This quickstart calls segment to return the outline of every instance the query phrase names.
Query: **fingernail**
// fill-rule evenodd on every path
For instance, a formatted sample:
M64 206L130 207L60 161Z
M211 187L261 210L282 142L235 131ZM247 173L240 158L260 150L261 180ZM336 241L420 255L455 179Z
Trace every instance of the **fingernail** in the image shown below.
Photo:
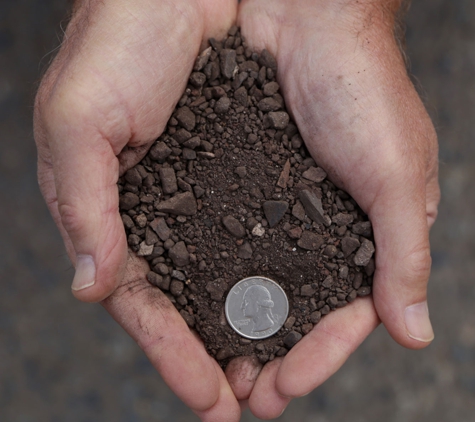
M405 321L407 333L411 338L424 342L431 342L434 338L434 334L429 317L427 302L426 301L409 306L405 310Z
M71 288L75 291L79 291L91 286L95 284L95 280L96 270L93 258L89 255L77 255L76 260L76 270L75 274Z

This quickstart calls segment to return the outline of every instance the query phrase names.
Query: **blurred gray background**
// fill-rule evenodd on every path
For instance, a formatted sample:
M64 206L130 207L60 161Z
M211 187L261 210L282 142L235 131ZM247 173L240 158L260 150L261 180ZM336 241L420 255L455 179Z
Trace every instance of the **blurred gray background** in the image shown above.
M43 202L36 183L36 157L31 124L33 96L42 71L50 60L61 36L61 22L66 22L68 2L64 0L0 0L0 360L0 421L10 422L49 421L109 421L128 422L151 421L197 421L196 417L170 392L137 347L99 305L78 303L69 292L73 273L59 236ZM381 327L369 338L334 377L307 397L294 401L277 421L328 422L473 422L475 418L475 260L474 188L475 172L475 4L472 0L414 0L408 19L407 41L412 70L438 131L440 142L440 179L443 197L438 221L432 232L433 269L429 289L429 304L437 338L428 349L416 352L405 350L393 342ZM247 411L242 421L256 421Z

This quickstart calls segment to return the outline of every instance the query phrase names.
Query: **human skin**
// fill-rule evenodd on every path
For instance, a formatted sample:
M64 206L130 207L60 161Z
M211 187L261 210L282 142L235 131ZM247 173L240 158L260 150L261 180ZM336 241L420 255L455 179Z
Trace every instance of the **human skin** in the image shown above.
M351 194L372 221L377 251L372 300L364 300L326 317L290 351L280 364L276 364L264 374L269 381L261 388L260 375L252 392L241 395L239 384L232 384L238 399L248 400L252 413L264 419L278 417L291 398L307 394L323 382L343 364L346 359L381 321L394 339L406 348L419 349L429 345L434 336L427 312L426 294L431 262L429 242L429 230L436 218L440 193L437 178L437 139L432 123L408 76L399 46L394 37L395 15L400 1L346 0L297 1L274 0L244 0L239 7L238 21L249 45L258 51L267 48L276 58L278 66L277 76L288 107L310 152L318 164L325 168L334 183Z
M148 264L127 252L125 233L118 212L117 177L140 160L163 129L183 90L201 43L211 36L220 38L237 17L237 4L232 0L172 1L85 0L77 3L60 51L43 79L35 105L35 137L38 147L38 172L40 187L77 271L71 288L79 301L100 302L138 343L173 391L204 421L238 421L241 407L248 405L255 415L266 420L278 416L291 399L308 393L334 373L381 320L395 340L407 348L424 348L434 336L426 313L426 290L430 269L428 230L435 220L439 194L437 179L437 143L433 126L408 77L392 30L398 2L366 0L244 0L239 7L238 21L249 44L258 50L265 47L277 57L279 81L289 108L312 155L336 184L350 193L372 220L377 250L373 298L361 299L327 316L285 356L261 367L254 358L239 358L229 365L225 376L164 295L145 280Z

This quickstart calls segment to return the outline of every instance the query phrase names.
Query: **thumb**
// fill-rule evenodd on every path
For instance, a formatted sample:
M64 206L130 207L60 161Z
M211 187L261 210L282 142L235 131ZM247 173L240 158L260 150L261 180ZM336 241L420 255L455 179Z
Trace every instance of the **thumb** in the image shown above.
M385 186L375 200L369 212L373 227L377 250L373 292L375 307L380 318L393 338L402 345L409 348L418 349L427 346L434 338L427 305L427 287L431 264L429 240L429 230L426 206L425 177L416 177L410 180L391 178L390 186Z
M117 180L119 173L119 161L108 140L104 139L91 125L69 123L56 111L57 119L45 130L40 124L36 124L37 145L50 145L39 149L38 172L40 187L53 217L63 237L67 250L76 270L72 285L73 294L82 301L93 302L103 300L113 291L122 277L127 257L126 236L118 210L119 203L117 185ZM74 117L81 119L75 111Z

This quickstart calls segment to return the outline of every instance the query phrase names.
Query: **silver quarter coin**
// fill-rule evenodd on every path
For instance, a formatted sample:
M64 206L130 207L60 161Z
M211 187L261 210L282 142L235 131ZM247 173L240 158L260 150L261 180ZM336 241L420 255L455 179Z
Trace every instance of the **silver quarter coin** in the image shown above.
M230 325L237 333L246 338L253 339L261 339L269 337L276 333L283 325L287 318L288 312L288 300L286 295L282 288L274 281L264 277L257 276L246 278L235 284L231 289L226 299L225 308L225 312L227 320Z

